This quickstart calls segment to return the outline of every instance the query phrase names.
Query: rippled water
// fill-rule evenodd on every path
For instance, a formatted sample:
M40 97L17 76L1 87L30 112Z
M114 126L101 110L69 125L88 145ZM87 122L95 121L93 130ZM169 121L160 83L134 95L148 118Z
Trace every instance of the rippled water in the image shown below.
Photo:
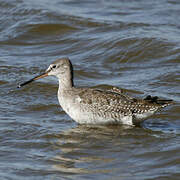
M99 1L51 0L0 0L0 94L0 179L78 179L118 179L129 180L133 179L142 180L146 179L171 180L179 179L180 173L180 121L180 38L180 18L179 14L180 4L179 0L171 0L148 1L143 0L117 1L103 0ZM21 89L16 89L18 83L29 79L45 70L50 63L56 59L67 55L72 61L75 71L75 83L79 86L87 86L107 88L117 86L125 89L135 96L144 96L150 94L161 97L173 99L176 103L143 123L141 127L113 126L84 126L76 124L66 115L59 105L57 99L57 80L50 77L33 83Z

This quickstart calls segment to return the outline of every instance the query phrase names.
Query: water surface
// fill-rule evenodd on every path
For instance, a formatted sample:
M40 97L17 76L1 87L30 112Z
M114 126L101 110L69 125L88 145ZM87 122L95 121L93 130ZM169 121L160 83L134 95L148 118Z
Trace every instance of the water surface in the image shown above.
M180 122L180 108L179 104L180 100L180 19L179 12L180 4L178 0L170 1L166 0L152 1L139 0L129 1L111 1L107 0L101 1L49 0L1 0L0 7L0 101L0 179L33 179L118 179L129 180L133 179L142 180L146 179L171 180L179 179L180 173ZM27 80L44 71L52 61L63 56L71 58L75 71L75 84L79 86L90 86L96 88L109 88L117 86L127 90L131 95L143 97L150 94L164 98L173 99L176 103L144 122L141 127L115 126L85 126L79 125L66 115L59 105L57 98L57 79L50 77L35 82L21 89L16 89L17 84Z

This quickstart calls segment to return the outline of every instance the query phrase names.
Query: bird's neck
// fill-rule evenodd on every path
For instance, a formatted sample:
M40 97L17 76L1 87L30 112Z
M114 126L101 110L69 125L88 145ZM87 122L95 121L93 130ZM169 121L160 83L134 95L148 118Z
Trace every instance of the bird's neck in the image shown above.
M62 92L72 88L73 86L74 88L73 77L73 70L72 68L68 71L66 71L66 73L62 75L58 75L57 77L59 80L59 90L57 91Z
M73 79L71 78L67 79L69 78L63 78L59 79L59 91L61 92L65 90L71 89L74 85L73 83Z

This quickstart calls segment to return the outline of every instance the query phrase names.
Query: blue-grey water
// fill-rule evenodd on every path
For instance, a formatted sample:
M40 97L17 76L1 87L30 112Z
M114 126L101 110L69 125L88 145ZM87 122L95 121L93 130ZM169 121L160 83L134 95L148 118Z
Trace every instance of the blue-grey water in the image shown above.
M126 180L155 180L175 180L180 178L180 79L180 0L160 0L156 1L134 0L127 1L103 0L96 1L92 0L83 1L69 0L0 0L0 138L0 180L67 179ZM44 71L52 61L63 56L71 58L75 71L75 84L79 86L90 86L96 88L109 88L116 86L125 89L132 95L143 97L150 94L164 98L173 99L175 103L147 120L140 127L116 126L83 126L76 123L67 115L58 104L57 96L57 80L52 77L39 80L21 89L16 88L19 83L28 80Z

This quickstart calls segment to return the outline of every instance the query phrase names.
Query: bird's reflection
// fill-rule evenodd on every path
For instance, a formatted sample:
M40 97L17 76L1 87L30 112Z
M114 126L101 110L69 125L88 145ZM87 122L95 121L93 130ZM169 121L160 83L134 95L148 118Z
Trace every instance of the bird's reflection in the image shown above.
M124 143L124 139L121 143L120 137L123 136L128 135L133 127L129 126L119 126L115 125L101 126L97 126L79 125L76 127L68 130L56 135L57 140L54 144L54 149L59 151L51 160L54 162L53 169L62 173L98 173L102 172L107 173L113 170L112 168L107 168L109 163L110 164L117 159L114 157L112 152L115 151L115 147L121 145L119 144Z

